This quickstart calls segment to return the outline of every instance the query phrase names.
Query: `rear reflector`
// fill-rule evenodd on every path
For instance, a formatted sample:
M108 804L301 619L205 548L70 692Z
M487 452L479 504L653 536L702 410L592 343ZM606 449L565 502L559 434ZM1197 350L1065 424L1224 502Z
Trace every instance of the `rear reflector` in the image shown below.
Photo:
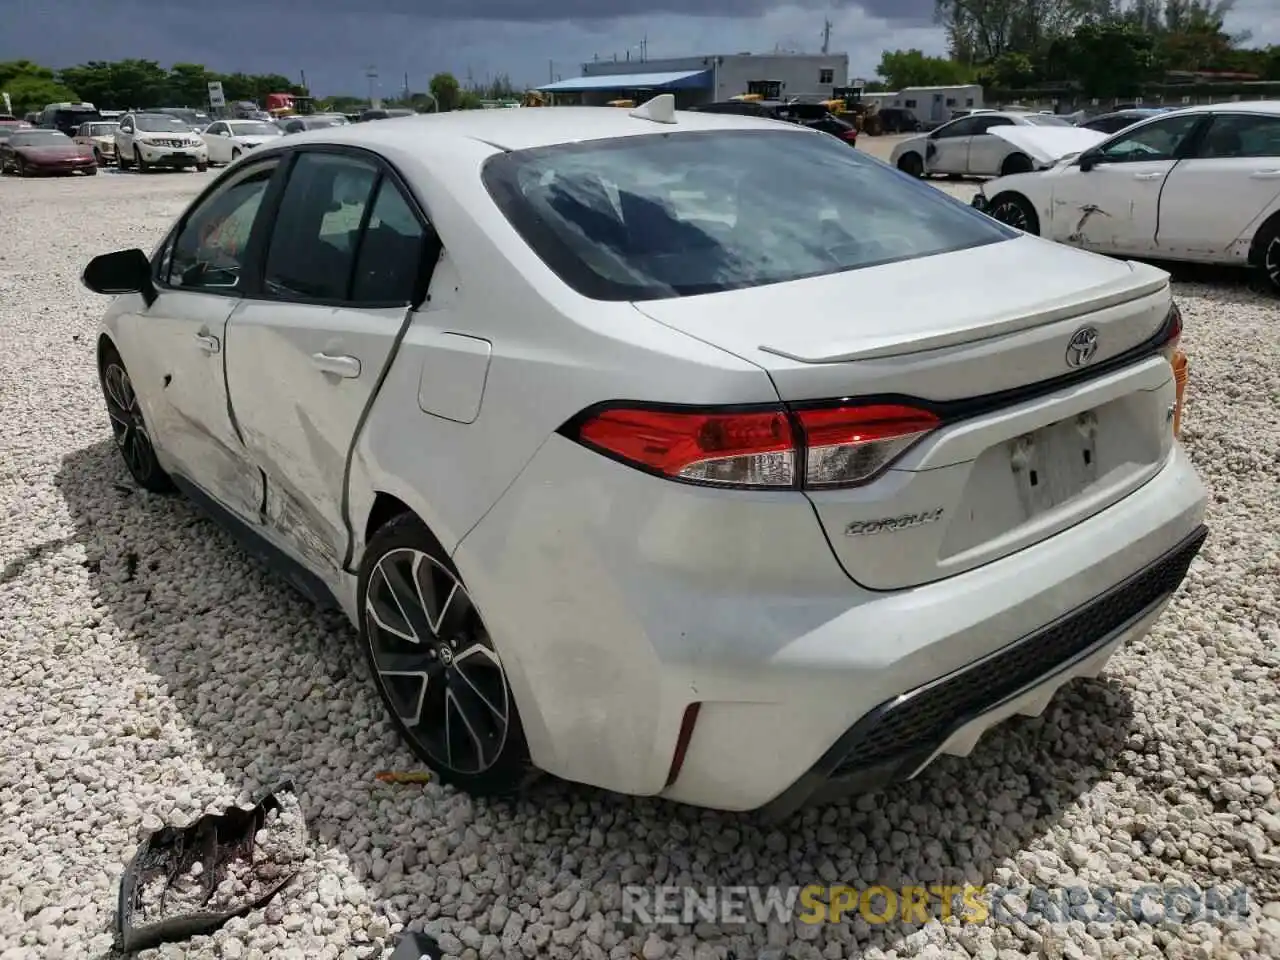
M748 489L821 488L856 485L870 480L941 423L934 413L901 404L815 406L791 414L780 407L744 410L677 410L618 405L590 411L564 431L573 439L626 464L672 479L701 484Z

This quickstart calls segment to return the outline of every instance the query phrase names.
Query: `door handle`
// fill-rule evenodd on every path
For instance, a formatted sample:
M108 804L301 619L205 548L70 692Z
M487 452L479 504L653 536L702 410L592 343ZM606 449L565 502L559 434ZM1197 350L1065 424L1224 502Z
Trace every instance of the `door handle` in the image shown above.
M207 334L197 334L195 338L200 350L206 354L213 355L220 352L220 342L217 338Z
M1256 171L1250 175L1250 179L1258 179L1262 180L1269 179L1280 179L1280 169L1275 170L1266 170Z
M314 366L323 372L333 374L343 378L355 378L359 376L361 371L361 364L358 358L347 356L333 356L322 352L313 354L311 359Z
M1162 179L1166 174L1162 172L1157 172L1155 173L1142 173L1133 175L1133 179L1140 181L1152 181Z

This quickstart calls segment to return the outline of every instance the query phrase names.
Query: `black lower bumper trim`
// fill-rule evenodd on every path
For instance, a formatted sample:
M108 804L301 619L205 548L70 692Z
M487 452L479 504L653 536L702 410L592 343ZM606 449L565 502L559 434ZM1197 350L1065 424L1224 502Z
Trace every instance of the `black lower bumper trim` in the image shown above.
M808 803L876 789L913 773L959 728L1100 650L1175 592L1208 535L1203 525L1181 543L1137 573L1042 628L946 676L880 704L851 727L803 777L760 811L772 819L786 816Z

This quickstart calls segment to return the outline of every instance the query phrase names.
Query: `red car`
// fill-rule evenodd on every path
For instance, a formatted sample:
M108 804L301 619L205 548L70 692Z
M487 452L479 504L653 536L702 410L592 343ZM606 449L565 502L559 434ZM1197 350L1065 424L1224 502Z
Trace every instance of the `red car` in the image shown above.
M79 172L96 176L98 165L91 149L76 143L69 137L59 131L43 129L19 130L0 141L0 173L14 172L21 176L44 174L70 175Z

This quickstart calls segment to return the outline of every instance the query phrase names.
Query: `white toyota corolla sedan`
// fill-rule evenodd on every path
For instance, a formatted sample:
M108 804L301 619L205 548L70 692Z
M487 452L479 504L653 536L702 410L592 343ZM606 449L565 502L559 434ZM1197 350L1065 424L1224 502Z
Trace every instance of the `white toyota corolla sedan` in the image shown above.
M1053 244L1009 228L819 132L740 116L676 112L668 95L633 111L593 108L456 112L279 137L231 165L192 204L150 256L137 249L97 257L84 271L89 289L116 295L97 346L107 411L128 471L148 491L184 490L304 592L341 607L356 625L380 693L409 745L446 781L480 794L513 791L538 771L610 789L726 809L787 813L804 802L915 775L939 754L967 754L984 731L1014 713L1037 713L1070 678L1096 674L1119 645L1149 630L1202 545L1205 492L1173 433L1177 393L1171 357L1182 327L1165 272Z

